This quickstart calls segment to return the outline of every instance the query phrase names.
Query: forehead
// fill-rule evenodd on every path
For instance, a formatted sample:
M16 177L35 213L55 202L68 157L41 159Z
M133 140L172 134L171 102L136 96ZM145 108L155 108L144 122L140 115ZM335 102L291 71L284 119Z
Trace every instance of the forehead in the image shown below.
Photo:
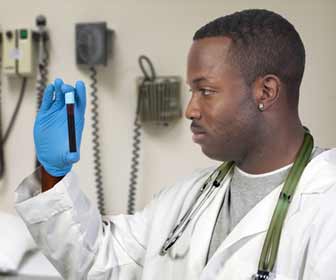
M187 80L188 84L192 84L194 81L205 78L209 80L214 80L223 78L223 75L233 70L229 63L228 58L229 51L231 44L231 39L223 36L224 37L213 37L201 39L194 41L191 47L188 55L187 70Z

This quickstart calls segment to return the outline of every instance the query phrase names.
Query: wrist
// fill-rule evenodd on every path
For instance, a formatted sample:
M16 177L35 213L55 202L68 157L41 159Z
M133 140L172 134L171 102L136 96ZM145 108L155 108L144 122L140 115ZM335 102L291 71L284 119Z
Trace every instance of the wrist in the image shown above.
M56 176L58 177L49 174L42 165L41 168L41 188L42 192L48 191L50 189L60 181L65 177L63 176Z

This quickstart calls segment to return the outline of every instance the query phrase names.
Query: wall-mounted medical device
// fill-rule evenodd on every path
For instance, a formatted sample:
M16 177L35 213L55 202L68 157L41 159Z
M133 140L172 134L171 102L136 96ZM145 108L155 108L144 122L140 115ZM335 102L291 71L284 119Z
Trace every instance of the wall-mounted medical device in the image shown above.
M91 118L93 150L93 157L95 184L97 195L97 202L100 213L103 215L105 214L105 208L103 184L100 150L99 129L99 118L98 101L97 74L96 65L107 65L108 55L111 49L113 31L108 29L106 22L96 22L92 23L79 23L75 25L76 59L76 64L89 67L91 83L90 85L91 91L91 112L92 118Z
M3 73L8 75L31 76L34 72L34 63L33 40L33 32L31 29L24 28L20 29L10 29L2 31L2 36L3 52L2 59Z
M109 45L109 36L111 32L107 27L106 22L98 22L96 23L82 23L76 24L76 60L77 64L82 65L87 65L91 66L102 65L106 66L107 64L108 53Z
M170 123L182 117L182 110L180 96L181 78L177 76L157 76L154 68L149 58L143 55L139 57L139 65L144 75L143 77L139 77L137 80L138 96L137 113L142 123L149 123L166 126ZM149 75L145 69L144 62L147 63L151 73Z
M141 55L138 60L139 65L143 74L142 77L137 78L137 103L136 116L134 121L133 142L132 158L130 176L128 196L127 209L128 214L132 214L135 212L136 190L140 152L141 132L142 125L150 125L167 126L173 122L181 118L182 114L182 110L180 94L181 82L181 78L177 76L157 76L153 64L147 56ZM145 69L149 67L150 73ZM146 61L147 67L144 65Z
M22 79L20 93L12 115L7 128L3 131L3 121L1 115L2 111L0 107L0 178L4 176L5 166L3 147L7 141L17 119L17 116L20 110L26 89L27 82L27 78L32 76L37 72L36 83L37 83L36 87L38 104L37 109L39 109L43 93L47 80L48 53L47 49L48 33L46 29L46 19L42 14L36 18L37 31L30 28L23 28L7 29L1 30L0 35L1 50L0 55L0 69L2 73L9 77L18 77ZM2 75L0 75L0 99L1 101L2 89L1 81ZM39 61L35 61L37 57ZM35 165L38 165L37 160Z

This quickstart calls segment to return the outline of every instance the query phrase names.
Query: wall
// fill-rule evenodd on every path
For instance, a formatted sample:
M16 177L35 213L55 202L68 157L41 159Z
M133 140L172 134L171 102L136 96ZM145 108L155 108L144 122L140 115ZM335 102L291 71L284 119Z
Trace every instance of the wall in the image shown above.
M252 1L221 1L171 1L144 0L140 1L123 0L67 1L34 0L24 1L14 0L10 1L0 0L0 27L3 29L25 27L35 27L35 17L39 14L46 14L51 40L50 80L60 76L68 83L72 84L79 78L89 84L89 72L85 69L80 69L75 65L74 48L74 24L80 22L107 21L109 27L116 32L114 52L107 68L98 68L101 143L104 187L108 213L125 212L130 168L133 122L135 112L136 98L135 78L141 74L137 61L139 55L146 54L151 58L159 75L179 75L185 79L186 58L193 34L198 28L212 19L244 8L266 8L279 12L293 23L301 35L306 47L307 61L305 74L301 92L300 112L303 121L312 131L315 136L317 144L328 147L336 145L336 131L334 127L336 97L334 90L334 64L336 66L335 1L287 1ZM204 156L197 145L192 142L189 127L189 121L183 119L176 124L165 129L147 129L143 131L141 157L141 165L137 203L138 208L143 207L158 190L173 183L178 179L191 173L194 169L204 167L215 163ZM5 177L0 184L0 210L13 212L14 189L24 177L34 170L34 151L32 131L36 108L36 101L34 81L30 80L22 108L13 132L5 148L7 168ZM83 190L94 200L95 196L92 163L90 104L88 104L86 127L83 136L81 160L73 169L78 173ZM8 81L7 77L3 77L3 121L6 128L18 96L20 80ZM184 107L188 99L187 87L183 84L182 96Z

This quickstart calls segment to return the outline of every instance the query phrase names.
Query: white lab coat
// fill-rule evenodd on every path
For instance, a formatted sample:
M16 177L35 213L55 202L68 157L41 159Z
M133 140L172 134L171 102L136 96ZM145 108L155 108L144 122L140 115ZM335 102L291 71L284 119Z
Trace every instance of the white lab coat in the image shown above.
M195 279L208 280L212 279L248 280L257 270L259 257L272 214L280 192L281 186L268 195L246 215L223 242L210 260L205 264L209 243L222 198L230 180L229 175L216 195L212 196L189 226L183 236L176 243L169 254L163 257L159 255L160 248L175 224L187 209L196 193L213 168L201 171L169 188L161 191L145 209L133 216L122 215L105 217L103 224L97 210L81 192L75 175L71 172L52 189L39 195L40 186L34 181L34 176L27 177L17 189L16 207L42 251L66 279L130 279L191 280ZM310 280L336 280L336 148L325 152L313 159L306 168L299 184L285 221L280 243L275 270L277 280L299 279Z

